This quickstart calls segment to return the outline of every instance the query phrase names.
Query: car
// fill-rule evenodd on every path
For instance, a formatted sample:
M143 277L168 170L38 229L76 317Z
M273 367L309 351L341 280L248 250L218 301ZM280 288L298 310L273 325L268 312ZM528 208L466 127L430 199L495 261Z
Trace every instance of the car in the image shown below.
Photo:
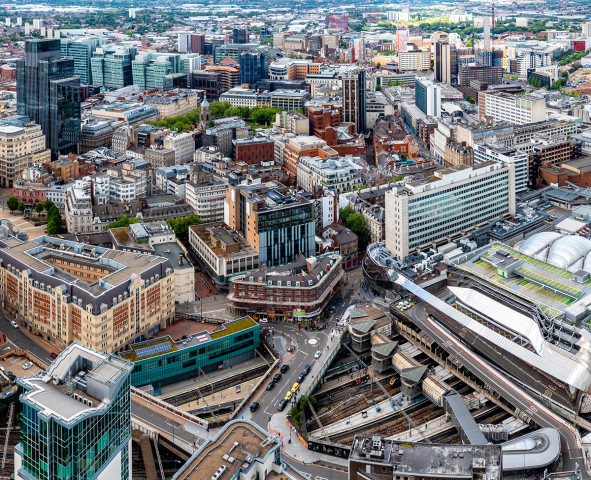
M311 368L309 364L305 365L305 366L303 370L303 373L307 376L309 373Z
M298 377L297 382L301 384L304 379L306 375L302 372Z
M292 387L291 392L296 393L298 390L300 385L297 381L296 383L294 383Z
M25 370L27 370L33 366L33 363L29 361L29 362L26 363L21 367Z
M314 358L317 359L321 356L321 351L319 350L314 354Z
M14 328L18 329L19 327L16 321L11 321L10 323Z
M281 399L277 406L277 410L279 411L283 411L285 408L288 402L284 399Z
M259 318L259 323L268 323L268 319L266 318L261 318L260 320Z
M284 398L285 398L286 401L292 400L291 399L293 395L293 394L291 390L288 390L286 394Z
M250 406L250 410L253 412L255 412L259 407L259 402L254 401Z
M286 364L281 366L280 371L282 374L286 373L289 369L289 365Z
M53 351L50 355L51 358L56 359L58 355L58 354L54 352Z
M282 377L281 373L278 373L274 375L273 380L274 383L278 383L281 379Z

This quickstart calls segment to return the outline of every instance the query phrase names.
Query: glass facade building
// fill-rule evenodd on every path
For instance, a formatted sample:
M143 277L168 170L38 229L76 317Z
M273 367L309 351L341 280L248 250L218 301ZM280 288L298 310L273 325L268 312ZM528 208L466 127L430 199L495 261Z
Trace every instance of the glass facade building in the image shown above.
M121 88L133 84L132 67L132 61L135 57L135 48L130 48L118 46L109 46L102 48L98 48L93 54L91 60L91 64L93 85L103 86L113 88Z
M180 54L156 53L142 53L135 58L132 62L132 70L133 84L138 85L140 89L144 90L149 89L164 89L165 85L165 77L170 74L184 73L184 62L181 58Z
M245 51L240 54L240 84L254 84L265 77L265 58L262 52L250 51Z
M75 59L61 59L61 50L60 39L44 39L42 40L28 40L25 44L25 58L17 61L17 111L19 115L26 115L34 122L40 125L46 137L46 146L51 149L53 158L60 154L76 153L80 137L80 107L82 95L79 78L75 76Z
M81 84L92 85L91 56L99 44L99 38L83 38L79 39L61 39L61 58L72 58L74 61L74 74L79 76Z
M62 352L49 368L46 376L19 379L17 383L25 389L20 399L23 405L21 417L22 421L20 444L15 448L15 477L20 480L101 480L113 478L125 480L130 478L130 451L131 431L130 408L130 375L132 364L118 357L103 354L74 342Z
M260 345L260 332L259 325L248 316L220 326L220 330L209 333L204 331L193 335L185 341L174 343L170 337L163 337L153 340L134 344L131 351L122 352L121 356L134 362L134 367L131 376L132 385L138 387L150 384L161 385L198 375L200 369L205 372L214 371L246 360L254 357L255 351ZM143 353L151 351L156 353L143 357Z

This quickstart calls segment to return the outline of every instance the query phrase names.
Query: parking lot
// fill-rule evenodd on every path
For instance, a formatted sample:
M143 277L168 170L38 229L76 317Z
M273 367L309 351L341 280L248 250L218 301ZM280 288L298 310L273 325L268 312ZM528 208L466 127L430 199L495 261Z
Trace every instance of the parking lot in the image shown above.
M38 366L34 364L29 369L25 369L22 367L30 361L24 357L14 356L8 358L0 363L0 364L7 372L11 372L17 377L25 377L34 375L42 369Z

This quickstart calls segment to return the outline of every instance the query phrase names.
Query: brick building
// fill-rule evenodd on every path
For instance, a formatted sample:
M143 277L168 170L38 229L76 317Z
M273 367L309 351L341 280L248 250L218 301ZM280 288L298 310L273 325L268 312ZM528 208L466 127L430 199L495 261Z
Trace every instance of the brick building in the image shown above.
M266 137L253 137L255 138L237 139L232 141L232 156L236 162L243 162L251 165L274 160L274 142L270 139Z
M564 139L559 139L549 137L535 139L533 150L528 156L528 172L530 185L535 186L543 185L543 180L540 174L540 167L544 168L555 167L581 156L582 152L582 146L580 142Z

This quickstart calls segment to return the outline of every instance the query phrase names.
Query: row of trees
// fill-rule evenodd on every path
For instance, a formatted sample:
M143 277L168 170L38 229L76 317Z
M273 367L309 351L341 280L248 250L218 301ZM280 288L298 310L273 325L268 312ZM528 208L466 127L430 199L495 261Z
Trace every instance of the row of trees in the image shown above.
M63 225L60 211L51 200L47 200L43 203L37 202L33 208L36 213L40 216L44 210L47 212L47 235L53 235L62 233ZM11 195L6 202L7 207L12 213L16 210L23 212L26 210L27 206L23 201L19 202L17 196Z
M228 102L212 101L210 105L211 114L213 119L235 116L251 121L259 125L269 125L274 122L276 114L283 111L281 108L261 107L255 107L251 108L247 107L234 107Z
M186 114L172 117L167 117L155 122L152 122L152 126L153 125L181 132L190 130L196 126L199 122L200 109L198 108Z

